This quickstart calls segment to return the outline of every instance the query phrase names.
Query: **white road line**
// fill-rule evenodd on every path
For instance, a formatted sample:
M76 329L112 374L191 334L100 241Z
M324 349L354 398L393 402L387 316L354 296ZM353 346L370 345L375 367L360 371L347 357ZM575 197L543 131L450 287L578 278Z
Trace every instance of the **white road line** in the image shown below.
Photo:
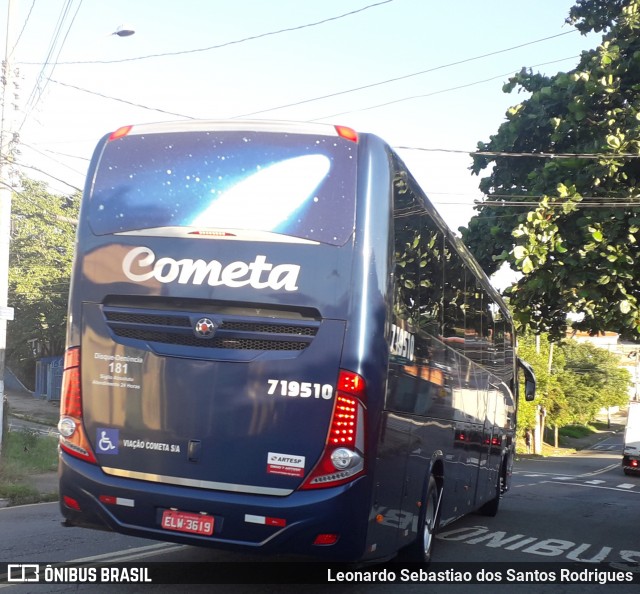
M614 487L599 485L589 485L585 483L562 483L565 485L595 489L613 490L616 491L628 493L635 495L640 495L640 490L631 490L628 488L622 488ZM537 485L548 483L553 484L553 481L542 481Z
M606 483L606 481L600 480L593 480L589 481L584 481L587 483L585 484L590 484L595 485L602 484Z
M178 545L170 543L158 543L156 544L124 550L111 552L93 556L52 563L49 565L56 566L66 564L78 564L94 562L104 562L117 563L140 559L160 553L173 552L188 548L188 545ZM0 584L0 589L21 585L17 582L15 583ZM7 574L1 574L0 579L4 580L7 579Z
M636 485L634 484L624 483L616 486L618 487L616 488L625 489L633 489Z
M130 560L138 559L150 556L159 552L176 551L187 548L187 545L178 545L170 543L160 543L151 545L135 548L120 551L116 551L98 555L66 561L65 563L82 563L102 561L117 562L124 562Z

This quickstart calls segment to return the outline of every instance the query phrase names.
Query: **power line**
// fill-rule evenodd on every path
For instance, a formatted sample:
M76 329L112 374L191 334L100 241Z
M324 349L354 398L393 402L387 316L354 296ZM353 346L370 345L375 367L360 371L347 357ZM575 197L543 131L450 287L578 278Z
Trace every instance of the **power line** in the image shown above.
M153 58L165 57L195 53L209 51L266 37L313 27L354 15L369 9L393 2L395 0L384 0L346 13L324 19L318 21L296 26L259 34L240 39L227 42L209 47L147 55L130 58L111 60L79 61L57 62L58 65L99 64L109 64L136 61ZM38 65L42 63L24 62L22 64L33 65Z
M54 30L49 46L45 60L36 79L36 82L26 102L27 107L31 101L35 99L38 90L43 79L46 68L49 63L49 59L52 55L56 45L63 25L73 0L67 0L63 6Z
M181 117L188 119L198 119L193 116L166 110L160 108L152 107L108 95L67 83L62 82L54 79L50 79L51 82L86 93L104 98L110 100L119 102L151 111L155 111L166 114Z
M57 154L68 157L73 157L72 155L65 155L61 153L57 153L54 151L48 150L44 152L34 147L24 143L20 145L25 148L41 155L51 160L55 163L67 169L76 174L80 175L84 175L86 171L80 171L53 157L48 153ZM81 157L74 157L78 159L84 159L85 161L89 161L89 159Z
M14 54L15 50L18 45L30 19L32 12L36 2L36 0L32 0L32 3L24 22L21 30L15 42L11 53Z
M230 119L236 119L300 105L341 95L371 88L429 73L462 64L493 56L538 43L576 32L575 28L574 30L565 32L503 49L441 65L424 70L357 87L336 92L275 107L234 116Z
M586 203L578 202L573 202L570 204L576 208L636 208L640 207L640 200L624 202L620 201L602 202L590 202ZM479 206L504 207L537 207L541 206L541 202L525 201L514 201L510 202L494 201L479 201L475 200L474 204ZM568 202L549 202L546 206L553 207L559 207L566 206Z
M371 110L415 99L424 98L477 85L495 80L500 79L513 74L513 70L508 72L489 78L444 89L428 93L405 97L375 105L363 108L336 113L311 120L309 121L318 121L353 113ZM579 56L572 56L531 66L528 68L533 68L565 61L570 59L574 59Z
M82 192L83 191L79 188L37 167L16 161L13 163L18 166L36 171L45 175L56 181L57 181L65 185L78 192Z
M414 150L426 152L438 152L464 154L472 156L487 156L510 157L516 157L560 159L611 159L628 158L633 159L640 158L640 154L628 153L560 153L538 152L517 152L495 151L468 151L452 149L418 147L406 146L396 146L393 148L404 150Z
M26 112L23 120L18 129L19 132L24 125L28 116L35 108L41 99L55 69L58 64L58 59L66 42L82 4L83 0L79 0L79 3L63 38L59 46L49 74L42 85L42 82L45 77L46 66L50 64L48 60L55 50L63 26L71 9L74 0L67 0L61 14L52 39L45 63L41 69L33 89L28 98L26 104Z
M153 107L109 95L53 79L49 79L53 83L106 99L119 102L150 111L155 111L188 119L197 119L196 117L182 113L165 110L161 108ZM387 103L355 111L361 111L420 97L426 97L456 90L502 78L513 73L513 70L509 72L486 79L465 84L437 91L427 94L404 98ZM434 151L467 154L483 154L488 155L491 154L487 152L477 153L467 151L447 149L435 149L399 146L395 148L411 150ZM560 62L575 58L576 56L573 56L529 66L532 68ZM233 116L229 119L236 119L282 108L288 106L282 106L278 108L273 108L251 113L244 114L243 116ZM333 95L326 96L308 100L290 105L296 105L322 99ZM392 79L371 85L384 84L400 79ZM322 119L326 119L334 116L325 116L308 121L316 121ZM340 115L353 112L343 112L335 115ZM347 93L351 91L343 91L337 94Z

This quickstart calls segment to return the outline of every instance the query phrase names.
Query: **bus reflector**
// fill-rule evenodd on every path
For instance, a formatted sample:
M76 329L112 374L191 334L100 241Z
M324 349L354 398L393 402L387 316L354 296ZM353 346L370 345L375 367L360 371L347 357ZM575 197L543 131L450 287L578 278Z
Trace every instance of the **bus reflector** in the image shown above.
M313 545L322 546L327 546L335 544L339 540L340 536L339 534L331 533L324 533L322 534L318 534L314 540Z
M74 499L68 496L63 496L63 501L66 506L76 511L81 511L81 508L78 502Z
M83 427L82 418L82 398L80 380L80 347L74 347L67 350L65 354L61 393L60 418L58 425L60 433L59 444L61 449L72 456L96 465L97 461Z
M340 370L337 386L335 403L324 450L318 462L301 486L302 490L333 487L352 481L364 472L364 439L366 387L363 377L350 371Z
M356 131L349 127L337 125L336 124L335 129L339 136L343 138L354 142L358 142L358 135Z
M110 505L118 505L128 507L135 507L135 502L133 499L107 495L100 495L98 500L104 503Z

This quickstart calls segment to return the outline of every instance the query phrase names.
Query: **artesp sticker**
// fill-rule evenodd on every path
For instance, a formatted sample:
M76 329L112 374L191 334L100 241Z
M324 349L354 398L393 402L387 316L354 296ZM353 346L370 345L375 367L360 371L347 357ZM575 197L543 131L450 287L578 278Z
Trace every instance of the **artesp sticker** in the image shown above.
M302 477L304 476L305 456L300 456L268 452L267 474L277 474L289 476Z

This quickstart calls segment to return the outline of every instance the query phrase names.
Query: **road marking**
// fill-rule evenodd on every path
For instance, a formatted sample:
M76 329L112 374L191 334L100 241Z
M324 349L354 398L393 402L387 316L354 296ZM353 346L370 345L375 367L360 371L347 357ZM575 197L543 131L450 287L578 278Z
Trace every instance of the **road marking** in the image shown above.
M594 545L589 543L581 543L555 538L547 538L543 539L522 534L512 534L505 531L491 531L489 527L483 526L470 526L455 528L440 532L435 537L440 540L459 542L470 545L480 545L495 549L501 548L506 551L518 550L525 553L546 557L563 557L572 561L585 562L602 562L608 558L636 565L640 559L640 551L630 550L615 550L609 546Z
M634 484L624 483L616 486L618 487L616 488L625 489L631 489L635 487L636 485Z
M172 552L188 548L188 545L178 545L170 543L159 543L156 544L119 551L115 551L98 555L66 561L65 563L82 563L102 561L117 562L121 562L148 557L160 552Z
M618 463L614 463L602 468L601 469L579 475L577 476L592 476L604 473L617 468L619 465Z
M634 485L630 485L627 487L620 488L617 486L612 487L603 485L593 485L584 483L568 482L564 482L561 484L573 486L596 489L612 490L629 493L635 495L640 495L640 491L630 490ZM540 485L548 483L553 484L553 481L542 481L537 485Z
M106 553L88 557L59 562L50 563L53 566L62 566L65 564L77 564L93 562L104 562L117 563L140 559L160 553L173 552L188 548L188 545L178 545L170 543L159 543L151 545ZM17 583L8 583L6 584L0 584L0 589L20 585ZM1 574L0 579L7 579L7 574Z
M606 483L606 481L600 480L593 480L589 481L585 481L587 485L588 484L597 485Z

